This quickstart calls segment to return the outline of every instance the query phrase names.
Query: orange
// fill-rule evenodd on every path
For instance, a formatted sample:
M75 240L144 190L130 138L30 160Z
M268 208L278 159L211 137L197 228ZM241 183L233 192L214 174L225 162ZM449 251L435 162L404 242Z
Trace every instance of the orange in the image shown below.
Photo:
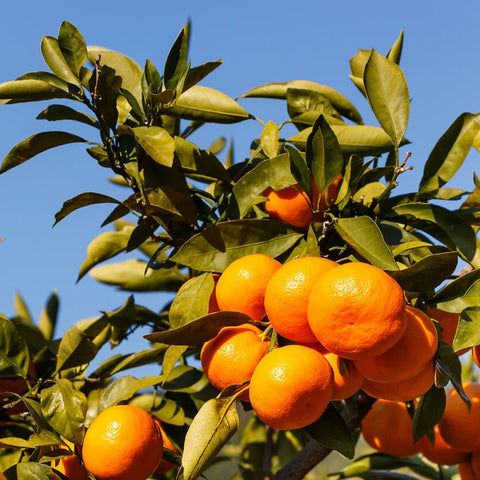
M90 480L90 478L81 462L79 455L70 455L61 458L57 461L52 462L51 466L56 470L62 473L70 480ZM72 451L76 448L71 442L65 441Z
M432 360L436 352L438 345L437 331L433 322L427 314L412 306L406 306L407 322L404 334L395 345L380 355L356 361L355 364L360 373L369 380L375 382L399 382L413 377L422 371Z
M253 408L257 415L263 423L275 429L286 430L302 428L318 420L324 411L331 399L333 391L333 373L329 363L322 354L311 348L300 345L287 345L271 351L260 360L252 376L250 384L250 400Z
M180 452L171 441L167 435L159 419L154 416L154 420L158 426L162 435L164 449L168 449L180 454ZM162 458L158 466L155 471L156 474L166 473L173 470L178 467L174 464Z
M472 352L473 360L478 367L480 367L480 345L478 346L476 346L472 347Z
M439 309L427 306L426 308L427 312L433 319L437 320L440 325L442 332L442 339L451 346L452 346L458 324L459 318L459 313L452 313L440 310Z
M116 405L103 410L92 422L85 435L82 450L82 456L86 469L95 476L96 480L145 480L154 472L161 460L163 451L163 443L160 430L149 413L138 407L130 405Z
M211 384L220 390L232 385L241 384L250 380L255 368L268 349L269 339L264 340L260 338L262 331L256 326L248 324L238 326L224 327L215 337L203 345L200 356L202 367ZM241 394L240 399L245 401L249 400L248 390Z
M336 262L320 257L303 257L290 260L274 273L267 285L265 293L265 308L269 321L277 333L290 340L303 343L315 343L317 340L308 323L307 315L308 299L314 284L323 273L337 266Z
M315 183L312 184L313 190L313 205L305 192L297 185L288 187L275 191L270 187L262 194L269 199L264 205L266 211L272 219L279 220L301 229L306 229L312 221L324 221L324 215L314 215L318 204L319 212L323 212L328 209L328 205L335 199L337 191L338 185L342 177L340 174L327 189L327 195L324 190L319 200L319 193Z
M475 476L478 478L480 477L480 449L476 451L472 452L470 462L471 462L472 470Z
M399 457L408 457L417 454L423 446L425 439L421 439L414 443L412 433L412 419L404 402L402 402L380 399L375 401L372 407L363 420L361 429L364 438L368 445L379 452Z
M362 359L381 354L393 346L402 336L406 327L405 301L402 289L396 281L381 269L369 264L358 262L351 262L332 269L323 274L314 285L308 301L308 322L318 341L330 351L341 357L354 360Z
M28 387L26 381L21 377L14 375L5 375L0 381L0 395L5 392L10 392L22 395L28 391ZM0 401L0 413L7 415L14 415L22 413L26 410L25 404L21 402L14 406L5 410L1 410L2 404L6 404L16 400L16 398L10 397L4 399ZM30 360L27 373L31 377L36 377L37 373L34 364ZM34 384L34 380L29 380L30 385Z
M417 398L426 393L432 386L434 382L434 363L432 360L422 371L413 377L403 381L388 383L381 383L365 380L361 388L370 396L379 399L384 399L400 401L409 401Z
M440 465L454 465L465 462L469 460L469 454L466 452L459 451L447 444L441 435L438 425L435 425L434 430L434 444L432 445L428 439L422 446L421 453L429 460Z
M480 477L476 476L473 470L472 462L469 460L465 462L463 462L458 464L457 468L459 476L460 476L461 480L480 480Z
M471 402L471 409L469 413L466 405L459 395L456 390L452 390L447 393L445 410L442 418L439 424L440 432L445 441L454 448L463 451L472 452L480 449L480 383L474 382L468 382L463 384L464 390Z
M334 375L334 387L332 397L332 401L342 400L348 398L357 392L362 386L365 380L365 378L357 370L353 362L345 359L342 359L333 353L328 353L324 356L330 364Z
M237 259L230 264L223 272L218 280L216 287L216 297L220 311L236 311L249 315L253 320L260 321L265 313L264 301L265 291L268 282L275 272L281 267L281 263L274 259L264 254L250 254Z

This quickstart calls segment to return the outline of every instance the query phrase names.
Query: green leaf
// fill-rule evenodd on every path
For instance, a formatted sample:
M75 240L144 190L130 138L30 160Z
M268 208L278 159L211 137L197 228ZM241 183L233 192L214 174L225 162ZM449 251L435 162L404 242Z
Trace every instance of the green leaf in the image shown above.
M183 28L177 38L170 50L164 68L164 77L165 87L168 89L175 90L178 82L186 68L188 59L189 42L190 34L190 21Z
M306 155L307 164L310 166L315 182L319 192L323 191L329 187L342 171L344 166L344 158L337 139L334 133L322 115L321 115L313 127L311 134L307 142ZM317 208L316 204L313 208Z
M266 98L287 99L287 94L289 89L297 89L314 92L327 98L337 112L349 119L358 124L364 123L359 113L352 103L337 91L330 87L309 81L297 80L287 82L271 83L258 87L253 88L242 95L238 98Z
M39 323L38 327L41 332L46 340L52 340L57 322L59 305L59 299L57 293L53 292L49 298L47 302L46 306L42 311L40 316Z
M88 363L95 358L98 351L97 347L75 324L66 331L60 342L57 357L56 372L66 369L81 366Z
M271 121L269 121L262 131L260 143L265 154L270 158L277 156L279 144L279 130L278 125Z
M474 269L472 271L460 276L446 285L435 294L431 300L431 304L437 306L437 308L451 312L458 313L463 310L463 306L459 309L445 308L444 304L448 304L450 301L454 301L464 296L480 278L480 269Z
M99 412L100 412L109 407L130 399L136 392L159 384L163 381L163 376L148 376L138 379L132 376L125 376L116 380L105 389L102 396L99 407Z
M348 125L329 125L337 138L339 144L342 151L347 154L358 154L363 156L370 155L378 155L393 150L393 145L391 139L382 128L375 127L371 126L359 125L352 126ZM287 140L301 150L305 151L308 138L313 128L307 128ZM408 143L405 139L401 144Z
M53 472L52 468L48 465L35 462L20 462L8 469L5 474L7 480L56 480L61 478L58 474Z
M203 86L195 85L180 95L173 106L166 111L167 114L190 120L202 122L229 123L239 122L250 118L249 113L245 110L234 100L218 90Z
M433 433L433 427L441 421L445 407L446 401L445 390L442 388L437 388L436 386L432 386L429 391L422 396L414 412L412 430L414 443L426 435Z
M41 49L42 55L46 63L55 75L69 83L71 83L80 86L80 82L77 76L73 73L60 48L56 38L49 36L43 36L41 44Z
M480 307L476 306L466 308L461 312L456 333L452 347L456 351L478 345L480 345Z
M27 346L24 339L18 334L17 330L12 322L4 317L0 316L0 374L14 374L26 378L29 364L29 354Z
M129 369L151 364L156 364L162 361L167 347L166 345L155 345L154 347L130 354L126 355L114 357L116 361L108 361L108 370L102 369L102 375L105 376L108 371L108 375L113 375ZM102 364L99 368L106 367L107 365Z
M403 73L399 66L386 58L373 49L365 67L364 76L364 85L371 108L380 124L390 137L394 145L398 148L402 141L407 127L409 114L409 96L408 87Z
M53 386L46 388L41 391L41 410L43 415L51 427L58 433L73 443L80 445L83 441L85 431L84 422L87 405L87 399L83 393L75 389L70 381L66 379L58 379Z
M251 322L251 318L247 315L239 312L222 311L209 314L188 323L175 329L152 333L144 336L148 341L162 343L170 345L196 345L204 343L214 337L223 327L240 325Z
M301 238L303 234L283 223L271 220L237 220L219 223L195 235L185 242L171 258L174 262L202 271L221 272L234 260L250 253L263 253L274 258L285 252Z
M436 143L425 164L422 178L419 185L419 194L437 190L450 180L458 170L464 161L472 147L475 137L480 130L479 120L480 114L463 113L458 117Z
M70 69L77 78L79 77L81 69L87 59L87 49L83 37L77 28L66 20L64 20L60 27L58 37L58 45Z
M398 270L398 266L389 247L388 247L378 226L369 216L361 216L350 218L342 218L335 224L335 228L344 241L358 253L363 258L372 264L382 269L387 270L394 271Z
M459 252L466 261L471 261L475 256L477 246L475 233L471 226L465 222L462 218L445 208L436 205L416 202L396 206L392 209L394 213L402 217L408 217L404 221L409 225L413 225L417 226L422 230L428 233L451 249Z
M162 165L169 167L173 166L173 160L175 149L175 140L170 136L166 130L161 127L143 127L136 127L132 129L136 140L154 161Z
M80 194L69 200L65 201L62 207L55 215L55 223L52 225L54 226L63 219L71 213L78 209L91 205L105 203L113 203L121 205L121 202L107 195L102 194L93 192L87 192Z
M161 291L176 292L181 285L187 280L187 277L176 268L164 269L157 270L147 269L147 263L136 259L130 259L120 263L113 263L96 267L90 270L89 274L96 280L106 284L118 286L121 290L138 292L157 291Z
M42 119L50 121L71 120L86 124L93 127L98 128L98 124L95 119L91 116L84 113L80 111L75 110L67 106L63 105L50 105L44 110L35 118Z
M185 91L198 83L217 68L224 62L220 59L212 62L208 62L202 65L191 68L188 72L183 89Z
M298 123L308 124L313 125L321 113L330 122L341 124L345 124L340 115L335 109L329 100L318 92L296 88L288 88L286 97L288 113L294 124L299 128Z
M404 32L402 29L399 35L399 36L392 47L389 51L386 57L389 60L393 62L398 65L400 62L403 45L404 36Z
M311 437L323 445L333 450L337 451L347 458L353 458L355 453L355 442L349 429L343 418L331 402L325 411L317 421L303 429Z
M167 381L170 374L175 366L179 360L184 354L188 347L187 345L170 345L167 349L164 356L162 364L162 373L164 377L164 381Z
M216 398L208 401L203 405L195 417L185 437L184 451L182 459L183 476L184 480L194 480L199 477L207 466L217 455L223 447L238 429L239 420L234 400L227 398Z
M440 253L432 254L420 260L407 268L388 273L402 286L402 289L412 292L425 292L435 288L452 275L455 270L457 264L458 256L457 252L442 252Z
M67 82L62 82L59 78L57 83L61 83L60 87L45 79L33 78L24 78L6 82L0 84L0 97L3 101L2 103L7 103L26 102L48 100L61 98L74 99L78 99L73 92L70 94Z
M87 248L87 257L82 264L78 275L77 282L92 268L102 262L115 256L126 249L131 233L130 231L121 231L119 232L105 232L96 237L89 245Z
M86 143L86 140L76 135L60 131L48 131L35 134L22 141L13 147L4 159L0 169L0 174L23 163L35 156L49 149L68 144L79 142Z

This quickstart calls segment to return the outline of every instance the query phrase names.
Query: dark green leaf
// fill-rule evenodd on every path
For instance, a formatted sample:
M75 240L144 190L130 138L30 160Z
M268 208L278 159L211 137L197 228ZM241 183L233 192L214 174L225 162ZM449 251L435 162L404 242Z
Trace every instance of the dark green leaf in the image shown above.
M47 465L35 462L20 462L8 469L5 474L7 480L61 480L66 477L61 478L59 474L55 473L49 465Z
M370 217L365 216L350 218L342 218L334 225L337 231L344 241L358 253L363 258L372 264L382 269L387 270L394 271L398 270L398 266L389 247L388 247L378 226Z
M175 90L176 86L184 71L187 65L190 33L190 21L183 28L169 52L164 69L164 81L167 89Z
M144 69L144 74L145 80L148 86L149 94L154 95L159 94L162 90L162 79L158 71L154 65L147 58Z
M310 436L326 447L337 451L349 459L353 458L355 453L355 442L347 425L337 409L330 403L320 419L303 429Z
M195 417L185 437L184 452L182 458L183 476L184 480L194 480L200 476L211 460L215 458L222 448L234 434L238 428L239 421L235 401L229 398L223 398L219 399L212 399L206 402L201 408Z
M78 79L81 68L87 60L87 50L83 37L77 28L66 20L64 20L60 27L58 37L58 45L70 69Z
M94 98L95 106L99 111L101 116L105 123L110 129L114 130L117 124L119 113L117 106L117 102L120 92L120 88L122 84L122 78L115 73L117 72L101 60L96 71L96 76L91 78L90 90L95 93Z
M174 345L196 345L204 343L214 337L223 327L240 325L245 323L252 322L249 316L239 312L222 311L209 314L175 329L160 332L156 332L144 336L148 341Z
M91 116L84 113L80 111L75 110L67 106L63 105L50 105L44 110L35 118L40 119L44 119L49 121L70 120L79 122L98 128L98 124L95 119Z
M412 430L414 443L426 435L432 434L434 426L440 422L445 408L446 401L445 390L442 388L437 388L436 386L432 386L429 391L422 396L414 412Z
M283 223L271 220L237 220L217 224L195 235L185 242L175 255L170 258L179 264L203 271L221 272L235 259L250 253L262 253L275 258L289 249L303 234Z
M12 148L3 161L0 170L0 174L23 163L35 156L49 149L68 144L78 142L87 143L84 139L76 135L71 134L67 132L57 131L50 131L48 132L43 132L33 135L22 141Z
M87 399L83 393L75 389L70 381L66 379L58 379L54 385L41 391L41 408L43 416L56 432L60 434L68 440L76 444L82 444L85 430L84 423L87 405Z
M29 354L27 346L24 339L18 334L17 330L12 322L4 317L0 316L0 374L14 374L26 378L29 364Z
M465 295L468 291L480 278L480 269L474 269L472 271L460 276L446 285L435 294L431 300L432 305L436 306L440 309L445 309L443 303L448 303L449 301L453 301ZM457 309L447 309L447 311L459 313L463 308Z
M468 113L463 113L458 117L442 136L438 141L430 154L425 165L422 178L419 187L419 194L439 189L453 177L464 161L472 147L474 139L480 128L479 121L480 115L475 115Z
M216 60L218 61L208 62L199 66L191 68L188 72L183 89L185 91L198 83L222 64L222 60Z
M465 403L470 407L470 401L463 390L462 379L462 366L457 353L453 349L450 345L443 341L440 341L437 353L437 358L435 376L435 385L444 386L450 381Z

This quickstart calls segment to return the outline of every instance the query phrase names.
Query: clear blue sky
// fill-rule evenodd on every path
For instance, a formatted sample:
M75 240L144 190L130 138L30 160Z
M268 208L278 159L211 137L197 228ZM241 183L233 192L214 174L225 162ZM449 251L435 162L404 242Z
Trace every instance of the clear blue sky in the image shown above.
M401 65L407 78L412 101L407 136L413 143L410 147L414 171L401 178L403 190L412 190L418 182L425 160L437 139L460 113L480 111L479 83L480 73L479 51L480 11L478 0L468 0L453 4L449 0L388 2L381 0L323 2L319 1L197 1L170 2L150 1L136 2L89 1L77 2L28 0L23 2L4 2L0 19L1 68L0 82L10 80L26 72L45 69L39 48L42 35L56 35L64 18L78 27L89 45L101 45L127 54L143 65L147 57L162 70L168 49L187 20L192 22L191 57L193 66L222 57L224 64L202 83L235 97L253 87L269 82L305 79L331 86L345 95L357 106L367 123L375 124L365 101L348 78L349 60L357 50L375 48L385 54L401 31L406 31ZM70 146L46 153L0 177L0 237L6 238L0 245L0 312L12 315L14 294L17 290L26 300L36 318L52 290L58 290L61 302L59 334L76 321L120 306L129 294L100 284L87 276L76 285L76 277L90 241L101 232L100 225L109 212L109 207L93 206L77 211L52 229L55 214L65 200L85 191L110 193L121 198L125 194L106 182L107 172L96 165L81 146ZM19 141L43 129L71 129L74 124L56 125L33 119L46 105L39 103L27 105L0 106L0 160ZM251 121L236 127L215 126L192 139L205 148L218 135L235 136L235 155L240 159L248 154L250 140L259 135L262 127L256 122ZM242 106L263 120L281 122L287 118L282 104L272 101L243 100ZM472 188L472 173L480 154L472 152L466 165L455 179L454 186ZM136 301L154 310L160 310L166 298L157 294L136 295ZM137 349L147 347L140 338Z

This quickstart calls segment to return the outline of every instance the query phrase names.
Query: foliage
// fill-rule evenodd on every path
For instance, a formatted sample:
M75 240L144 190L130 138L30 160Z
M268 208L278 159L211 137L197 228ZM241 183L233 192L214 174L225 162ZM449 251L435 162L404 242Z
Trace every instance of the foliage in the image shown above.
M0 85L2 104L48 101L37 118L50 121L68 120L92 127L88 140L68 131L44 130L16 144L2 161L0 175L28 161L43 151L71 143L83 143L89 156L114 173L113 181L125 187L125 199L116 199L99 192L86 192L67 200L55 216L57 223L84 206L105 203L113 206L103 225L114 227L92 240L77 278L90 274L93 278L126 291L176 292L188 278L197 278L159 313L136 304L133 294L119 308L92 319L78 321L59 339L55 334L59 299L53 293L36 324L30 316L21 297L14 318L0 317L0 374L26 377L30 359L39 372L25 394L2 393L8 404L25 403L26 413L12 417L3 416L0 463L9 480L20 478L63 478L49 467L51 460L65 454L57 448L67 440L80 445L86 428L100 411L109 406L127 402L144 407L163 421L169 434L184 453L182 457L172 455L185 480L197 479L210 464L228 460L238 465L237 479L301 478L333 449L352 459L358 439L358 416L366 407L356 398L330 406L317 423L299 431L276 432L264 427L230 391L216 392L197 365L200 346L223 327L251 321L242 314L208 313L208 303L214 284L211 273L220 273L235 259L250 253L264 253L283 262L296 256L321 255L336 261L361 260L384 269L401 284L410 302L418 307L433 306L462 315L454 346L455 351L480 343L478 295L480 250L476 232L479 224L480 184L475 175L471 192L447 186L478 139L480 114L461 113L433 147L416 192L395 194L395 188L408 166L409 153L399 153L410 141L405 137L409 116L409 90L400 65L403 34L385 56L374 50L361 50L350 60L351 78L379 123L365 126L357 108L337 90L314 82L295 80L258 86L233 99L218 90L198 84L222 63L219 59L193 68L189 59L190 25L185 25L171 48L161 72L147 59L143 68L128 57L107 49L87 46L80 32L65 20L56 38L45 36L40 47L49 71L30 72ZM264 123L260 138L253 139L247 158L237 162L221 137L203 151L188 138L206 123L235 123L255 120L238 102L250 97L285 101L288 118L283 124ZM298 185L313 200L313 181L321 192L341 174L342 180L335 200L329 204L324 221L312 223L306 232L270 218L262 208L265 189ZM414 436L430 433L444 410L443 390L449 383L461 392L461 365L452 348L443 341L437 353L436 386L421 399L414 418ZM338 474L342 477L405 478L421 474L429 478L449 478L448 471L439 471L420 458L401 460L376 454L356 459ZM92 371L88 367L102 348L123 343L138 327L151 327L144 350L125 355L113 355ZM128 370L145 364L162 373L142 378L125 375ZM101 265L121 252L140 252L142 259ZM292 125L299 131L287 139L281 135L285 125ZM459 264L471 269L466 275L455 276ZM318 454L313 463L305 453L314 448ZM409 474L391 473L398 468L409 469ZM242 439L229 441L238 428Z

